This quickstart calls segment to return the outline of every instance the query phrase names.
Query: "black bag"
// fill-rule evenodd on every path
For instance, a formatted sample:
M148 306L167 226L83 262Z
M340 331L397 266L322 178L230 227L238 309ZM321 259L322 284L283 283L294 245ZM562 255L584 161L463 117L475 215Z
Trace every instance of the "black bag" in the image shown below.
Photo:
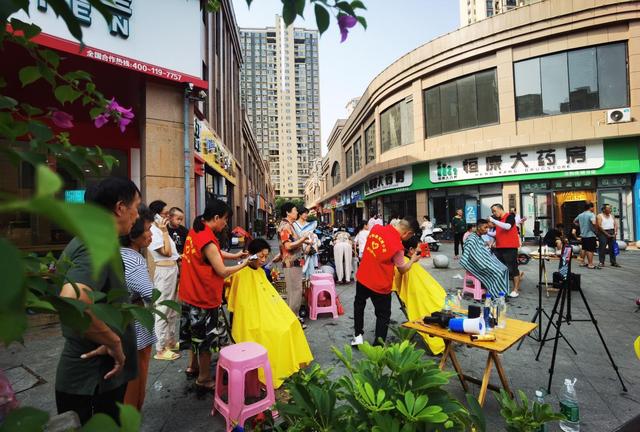
M571 290L578 290L581 286L581 274L571 273L569 279L569 286ZM554 288L562 288L565 281L560 273L561 272L553 272L553 280L552 284Z

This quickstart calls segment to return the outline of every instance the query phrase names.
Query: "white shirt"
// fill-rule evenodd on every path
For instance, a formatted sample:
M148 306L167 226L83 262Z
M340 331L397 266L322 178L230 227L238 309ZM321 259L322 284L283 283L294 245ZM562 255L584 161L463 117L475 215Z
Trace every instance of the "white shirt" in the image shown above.
M614 230L615 226L614 221L615 221L614 216L610 214L608 218L604 213L600 213L601 221L601 228L604 230Z
M359 257L362 257L368 236L370 232L369 230L364 229L360 231L359 231L354 240L355 240L356 243L358 248Z
M424 221L421 225L422 231L423 229L423 234L428 235L434 234L433 233L433 223L430 221Z
M369 229L371 229L376 225L383 225L382 219L379 218L377 219L373 217L368 221L368 225Z
M148 249L149 249L154 262L169 260L176 261L180 258L174 241L169 236L169 240L171 249L171 256L167 257L159 253L158 250L162 248L164 244L163 235L162 231L154 224L152 224L150 229L152 234L152 241Z

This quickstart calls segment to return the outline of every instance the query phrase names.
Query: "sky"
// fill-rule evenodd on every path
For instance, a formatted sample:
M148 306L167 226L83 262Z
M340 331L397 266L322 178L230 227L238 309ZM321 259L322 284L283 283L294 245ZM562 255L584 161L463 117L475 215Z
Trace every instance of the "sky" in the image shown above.
M340 36L336 21L332 18L330 28L321 36L319 52L322 154L326 153L326 141L337 119L347 118L345 105L354 97L360 97L376 75L405 54L433 39L456 29L459 23L459 5L457 0L363 0L368 9L359 13L367 19L368 27L366 31L359 25L350 31L348 38L344 43L340 43ZM237 22L240 27L266 27L275 25L275 14L281 14L282 4L280 0L253 0L250 9L245 0L233 0ZM298 17L293 26L313 29L317 28L312 6L308 3L305 10L306 21Z

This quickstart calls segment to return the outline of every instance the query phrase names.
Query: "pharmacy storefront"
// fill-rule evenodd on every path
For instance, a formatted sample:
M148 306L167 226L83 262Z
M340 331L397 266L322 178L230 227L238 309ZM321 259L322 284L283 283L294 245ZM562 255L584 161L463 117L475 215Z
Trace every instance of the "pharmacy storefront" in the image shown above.
M478 219L490 216L490 205L501 202L505 207L515 207L528 219L525 223L525 237L532 237L534 221L539 219L544 232L559 222L569 227L577 214L583 210L586 201L593 201L598 209L604 204L610 204L621 228L620 237L624 239L634 239L634 207L633 188L636 175L640 170L638 148L639 138L614 139L550 144L527 148L431 162L426 166L422 164L414 166L414 181L411 189L427 189L430 215L436 219L436 225L445 226L459 208L464 208L467 222L473 223Z

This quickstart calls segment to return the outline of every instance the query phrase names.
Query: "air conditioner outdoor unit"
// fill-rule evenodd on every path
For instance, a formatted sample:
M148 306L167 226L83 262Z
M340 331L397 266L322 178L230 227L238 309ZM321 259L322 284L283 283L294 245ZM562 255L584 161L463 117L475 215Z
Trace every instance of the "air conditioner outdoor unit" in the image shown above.
M629 107L625 107L627 108L623 108L613 109L607 110L606 119L607 124L613 124L627 122L631 122L631 111Z

